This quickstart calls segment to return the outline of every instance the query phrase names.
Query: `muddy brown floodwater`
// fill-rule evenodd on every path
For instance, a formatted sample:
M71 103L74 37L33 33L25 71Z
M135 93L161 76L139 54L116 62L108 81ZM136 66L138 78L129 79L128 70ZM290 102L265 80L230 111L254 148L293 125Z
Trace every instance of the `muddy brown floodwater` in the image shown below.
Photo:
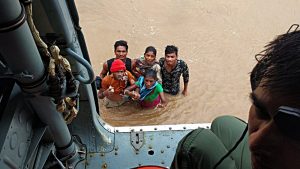
M93 68L97 75L101 71L103 62L114 56L113 45L116 40L123 39L127 41L129 45L128 57L136 58L142 55L147 46L152 45L158 49L157 59L164 56L164 47L170 43L179 47L179 58L184 60L188 64L190 72L189 93L187 97L179 96L167 96L169 103L165 109L143 110L136 105L126 105L120 108L106 109L100 99L99 103L102 118L113 126L193 123L210 122L217 116L228 114L247 120L247 116L250 103L248 97L250 90L249 73L256 62L253 56L263 50L264 45L277 35L286 32L291 25L300 21L300 0L246 0L231 0L227 1L211 0L102 0L76 0L80 21L86 40Z

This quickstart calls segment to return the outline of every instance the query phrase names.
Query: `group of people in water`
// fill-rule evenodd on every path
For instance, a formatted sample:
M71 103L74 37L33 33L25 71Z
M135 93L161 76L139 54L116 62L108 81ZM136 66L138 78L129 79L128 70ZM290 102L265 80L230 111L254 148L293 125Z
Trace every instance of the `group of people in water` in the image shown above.
M298 169L300 166L300 105L299 101L300 93L300 30L295 30L281 35L267 45L264 51L260 53L256 59L258 62L252 71L250 76L251 90L250 97L252 104L249 113L248 123L233 116L222 116L215 119L211 124L211 129L200 128L190 132L180 141L170 169L290 169ZM128 48L126 41L117 41L115 45L115 50L116 58L109 60L103 65L103 69L100 75L102 80L102 85L97 96L102 99L106 98L114 102L118 102L125 96L129 96L133 99L139 99L142 106L155 105L158 101L156 95L161 99L158 104L163 106L167 103L164 98L163 91L171 94L175 94L179 93L179 78L182 73L184 81L184 87L182 94L186 95L189 77L188 68L185 62L177 59L178 49L174 46L167 46L165 52L165 57L156 62L156 50L152 47L147 48L143 58L134 60L132 64L130 59L126 58ZM158 75L160 69L161 83ZM147 66L151 70L144 70ZM110 75L105 75L109 72L113 73ZM131 84L127 87L126 82ZM153 102L153 105L146 102ZM137 82L134 78L138 78Z
M117 40L114 45L114 49L115 57L110 59L105 62L98 78L98 83L99 87L98 98L104 99L104 105L108 108L121 106L126 102L130 100L137 100L143 108L165 107L167 105L167 101L164 92L173 95L177 95L180 90L180 77L183 76L184 87L182 94L186 97L189 79L189 70L187 64L182 60L178 58L178 48L172 44L165 47L165 57L160 58L158 62L156 58L157 50L152 46L148 46L145 50L144 55L135 59L131 59L127 57L128 49L128 45L126 41L122 40Z

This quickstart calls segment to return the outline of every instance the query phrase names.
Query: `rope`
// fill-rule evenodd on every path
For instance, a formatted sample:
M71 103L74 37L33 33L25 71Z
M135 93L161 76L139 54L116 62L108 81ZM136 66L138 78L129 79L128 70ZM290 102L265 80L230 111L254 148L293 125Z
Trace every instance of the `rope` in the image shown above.
M57 111L63 113L65 121L69 124L77 116L78 110L75 108L78 97L61 97L62 93L62 89L61 85L66 77L67 83L66 87L68 91L74 92L76 88L75 81L74 77L73 77L70 64L68 60L59 54L60 50L58 46L52 45L49 49L47 44L41 39L39 31L37 30L33 21L32 14L32 2L27 2L29 3L24 3L25 9L27 16L27 21L33 37L36 44L42 50L43 54L49 58L48 70L49 76L49 89L56 89L54 90L49 90L49 96L55 98L55 103L57 103L56 108Z

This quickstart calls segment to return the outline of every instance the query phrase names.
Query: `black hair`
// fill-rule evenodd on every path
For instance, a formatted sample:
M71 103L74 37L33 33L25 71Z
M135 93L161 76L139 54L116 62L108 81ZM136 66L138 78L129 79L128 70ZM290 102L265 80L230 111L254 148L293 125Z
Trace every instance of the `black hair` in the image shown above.
M156 71L152 69L148 69L147 71L146 69L145 76L144 75L145 79L147 77L151 77L155 79L156 81L157 79L157 72Z
M178 52L178 48L176 46L172 45L168 45L167 47L166 45L165 51L165 55L172 53L175 53L177 56Z
M251 75L250 73L250 78L251 90L254 91L258 86L259 85L261 76L259 75L260 71L260 70L262 67L259 61L252 70Z
M253 69L250 76L251 86L253 90L259 85L265 88L273 94L277 94L294 95L292 96L300 95L300 31L297 30L295 31L280 35L264 47L266 48L260 54L256 55L257 65Z
M125 50L128 51L128 45L126 41L124 40L119 40L115 42L114 47L115 52L118 46L123 46L127 49Z
M157 49L156 51L155 47L151 46L149 46L145 49L145 53L144 54L148 53L149 52L153 52L156 57Z

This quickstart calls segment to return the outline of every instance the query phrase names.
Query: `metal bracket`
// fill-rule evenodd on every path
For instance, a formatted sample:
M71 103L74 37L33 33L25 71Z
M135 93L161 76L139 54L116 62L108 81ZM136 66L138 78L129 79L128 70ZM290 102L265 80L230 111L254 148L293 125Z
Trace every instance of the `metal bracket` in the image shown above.
M144 143L144 132L131 132L130 135L131 144L135 149L136 150L138 151L143 145Z

